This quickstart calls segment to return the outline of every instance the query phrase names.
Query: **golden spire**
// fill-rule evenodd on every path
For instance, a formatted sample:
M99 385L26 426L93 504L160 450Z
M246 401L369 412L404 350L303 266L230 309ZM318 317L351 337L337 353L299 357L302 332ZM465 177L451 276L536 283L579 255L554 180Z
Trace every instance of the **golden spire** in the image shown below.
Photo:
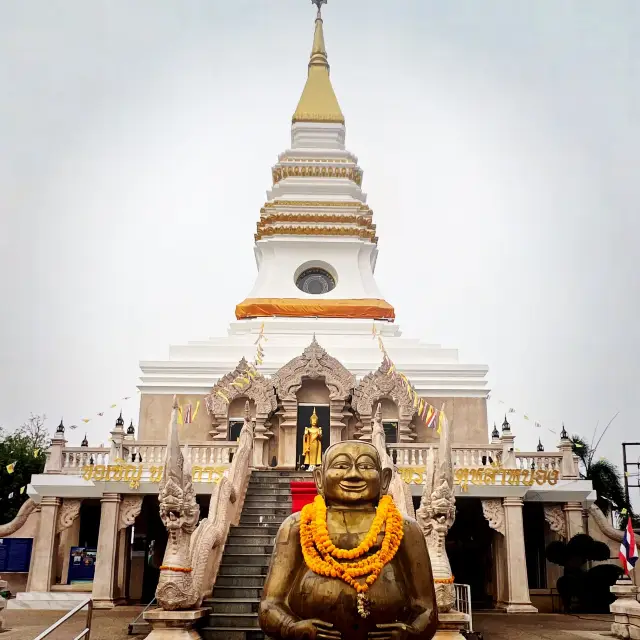
M320 8L328 0L312 0L312 3L317 5L318 11L315 23L315 30L312 50L308 67L308 77L300 99L291 122L313 122L336 123L344 124L344 118L331 84L329 76L329 67L324 40L322 15Z

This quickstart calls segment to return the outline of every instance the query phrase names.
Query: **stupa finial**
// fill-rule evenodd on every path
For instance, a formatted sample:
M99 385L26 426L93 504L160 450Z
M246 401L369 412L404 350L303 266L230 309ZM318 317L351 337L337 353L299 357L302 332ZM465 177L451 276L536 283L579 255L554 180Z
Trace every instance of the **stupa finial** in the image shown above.
M322 19L321 10L321 8L323 4L327 4L327 0L312 0L312 4L313 4L317 6L317 19Z
M317 6L313 44L308 69L308 77L303 92L292 119L292 123L301 122L315 122L344 124L344 118L331 84L329 76L329 66L324 38L323 25L321 10L322 5L327 3L327 0L312 0L313 4Z

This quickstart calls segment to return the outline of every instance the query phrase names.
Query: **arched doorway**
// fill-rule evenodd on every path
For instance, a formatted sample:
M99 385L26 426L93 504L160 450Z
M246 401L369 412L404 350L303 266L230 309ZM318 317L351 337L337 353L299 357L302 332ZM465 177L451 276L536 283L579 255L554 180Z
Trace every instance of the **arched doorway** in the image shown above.
M331 442L330 425L330 397L328 388L323 379L305 379L297 393L298 408L296 438L296 459L298 468L304 464L303 449L303 440L305 428L310 425L311 417L315 409L318 419L318 424L322 430L322 452L326 451Z

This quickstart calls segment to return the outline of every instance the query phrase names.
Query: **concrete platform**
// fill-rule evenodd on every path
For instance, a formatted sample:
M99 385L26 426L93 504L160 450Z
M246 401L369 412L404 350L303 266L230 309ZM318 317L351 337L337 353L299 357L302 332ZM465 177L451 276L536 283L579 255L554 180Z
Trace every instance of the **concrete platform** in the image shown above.
M17 609L30 610L46 610L67 611L72 609L85 599L91 596L91 592L65 591L50 592L23 592L16 594L16 598L10 599L7 603L7 610Z

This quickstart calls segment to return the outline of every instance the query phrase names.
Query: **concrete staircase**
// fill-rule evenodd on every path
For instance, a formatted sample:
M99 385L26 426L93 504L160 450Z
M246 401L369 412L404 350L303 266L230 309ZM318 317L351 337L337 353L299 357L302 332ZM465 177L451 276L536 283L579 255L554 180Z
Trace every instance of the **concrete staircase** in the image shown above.
M260 598L270 562L275 537L280 525L291 512L291 502L290 481L312 481L311 473L268 470L252 472L240 519L239 525L231 528L222 558L212 597L204 601L203 606L210 607L211 611L207 624L199 630L205 640L262 640L266 637L259 628L257 615Z

